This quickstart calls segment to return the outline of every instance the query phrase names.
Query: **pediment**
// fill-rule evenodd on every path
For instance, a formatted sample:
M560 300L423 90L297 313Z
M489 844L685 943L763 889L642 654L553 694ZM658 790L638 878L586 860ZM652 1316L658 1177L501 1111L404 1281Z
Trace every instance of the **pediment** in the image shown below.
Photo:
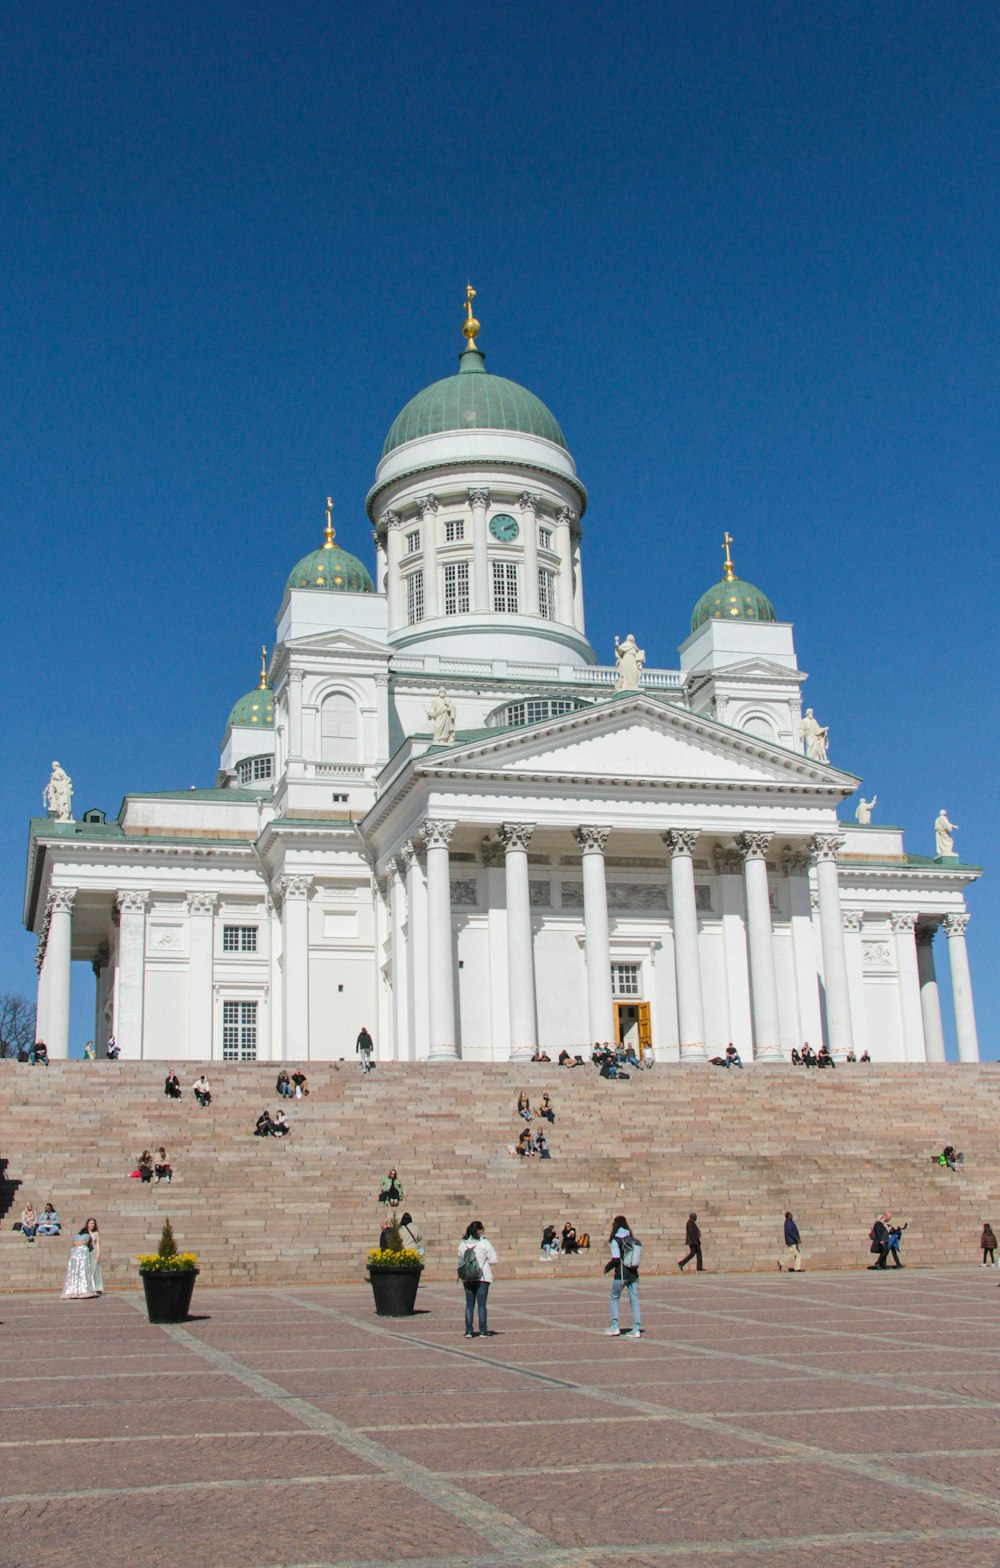
M497 737L449 748L421 759L421 773L487 773L541 778L615 781L672 781L734 786L817 786L847 794L857 786L853 776L811 761L797 753L641 693L600 704L542 724L498 732Z
M717 682L724 682L732 678L743 680L779 680L785 683L802 684L809 677L804 673L763 657L753 657L710 671L712 678Z
M294 653L358 654L377 655L383 659L389 658L386 644L345 628L338 628L292 639L288 639L285 646Z

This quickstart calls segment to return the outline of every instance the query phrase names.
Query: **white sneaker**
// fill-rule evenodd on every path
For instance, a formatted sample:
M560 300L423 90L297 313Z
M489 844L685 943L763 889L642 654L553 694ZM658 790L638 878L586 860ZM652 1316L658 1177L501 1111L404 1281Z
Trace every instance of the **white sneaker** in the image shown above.
M612 1326L605 1330L604 1332L606 1336L616 1337L620 1337L620 1329L616 1326Z
M641 1329L637 1327L626 1333L623 1337L641 1338Z

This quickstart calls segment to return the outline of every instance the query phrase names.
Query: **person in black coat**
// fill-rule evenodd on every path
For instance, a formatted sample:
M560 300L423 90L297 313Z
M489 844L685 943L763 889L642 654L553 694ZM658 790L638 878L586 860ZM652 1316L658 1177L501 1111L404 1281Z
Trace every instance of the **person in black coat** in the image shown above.
M697 1223L697 1213L691 1212L688 1217L685 1240L689 1250L686 1256L678 1262L679 1269L683 1272L686 1264L696 1258L696 1270L700 1272L703 1268L703 1264L700 1228Z
M885 1221L887 1216L883 1214L877 1218L870 1234L871 1238L870 1252L877 1255L876 1263L868 1267L885 1269L887 1265L887 1256L889 1248L889 1231Z

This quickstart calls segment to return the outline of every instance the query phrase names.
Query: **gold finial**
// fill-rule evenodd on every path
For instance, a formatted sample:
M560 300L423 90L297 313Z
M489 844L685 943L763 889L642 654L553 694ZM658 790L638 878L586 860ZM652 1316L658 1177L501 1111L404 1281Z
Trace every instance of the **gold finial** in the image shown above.
M332 498L327 497L326 504L326 519L325 538L324 549L330 549L334 547L335 533L332 523L332 515L333 505Z
M266 645L262 645L261 650L261 665L259 685L259 689L266 689L267 685L266 665L267 651Z
M466 304L467 318L462 328L463 335L466 337L469 349L476 349L476 337L481 329L480 324L475 318L473 314L472 300L476 297L476 291L470 283L466 290Z
M724 535L723 543L725 552L724 575L724 581L733 581L736 576L730 552L730 546L733 542L732 536L727 531Z

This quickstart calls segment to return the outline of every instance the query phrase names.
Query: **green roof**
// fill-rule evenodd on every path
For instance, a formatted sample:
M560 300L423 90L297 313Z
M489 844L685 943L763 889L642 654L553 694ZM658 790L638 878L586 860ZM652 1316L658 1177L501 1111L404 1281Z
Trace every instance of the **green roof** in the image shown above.
M383 447L383 457L401 445L417 438L444 432L472 429L511 431L539 436L566 450L566 443L558 423L546 405L534 394L513 381L486 372L483 352L470 347L459 355L459 373L433 383L411 399L392 422Z
M361 561L335 544L322 546L299 561L290 574L286 585L286 589L316 589L337 592L374 593L375 589L371 577Z
M738 578L725 577L712 586L698 601L692 614L691 627L692 633L710 619L751 621L769 623L775 623L776 617L772 604L765 594L754 585Z
M267 685L258 687L241 697L233 707L229 715L228 726L254 727L270 729L274 727L274 695L272 689Z

